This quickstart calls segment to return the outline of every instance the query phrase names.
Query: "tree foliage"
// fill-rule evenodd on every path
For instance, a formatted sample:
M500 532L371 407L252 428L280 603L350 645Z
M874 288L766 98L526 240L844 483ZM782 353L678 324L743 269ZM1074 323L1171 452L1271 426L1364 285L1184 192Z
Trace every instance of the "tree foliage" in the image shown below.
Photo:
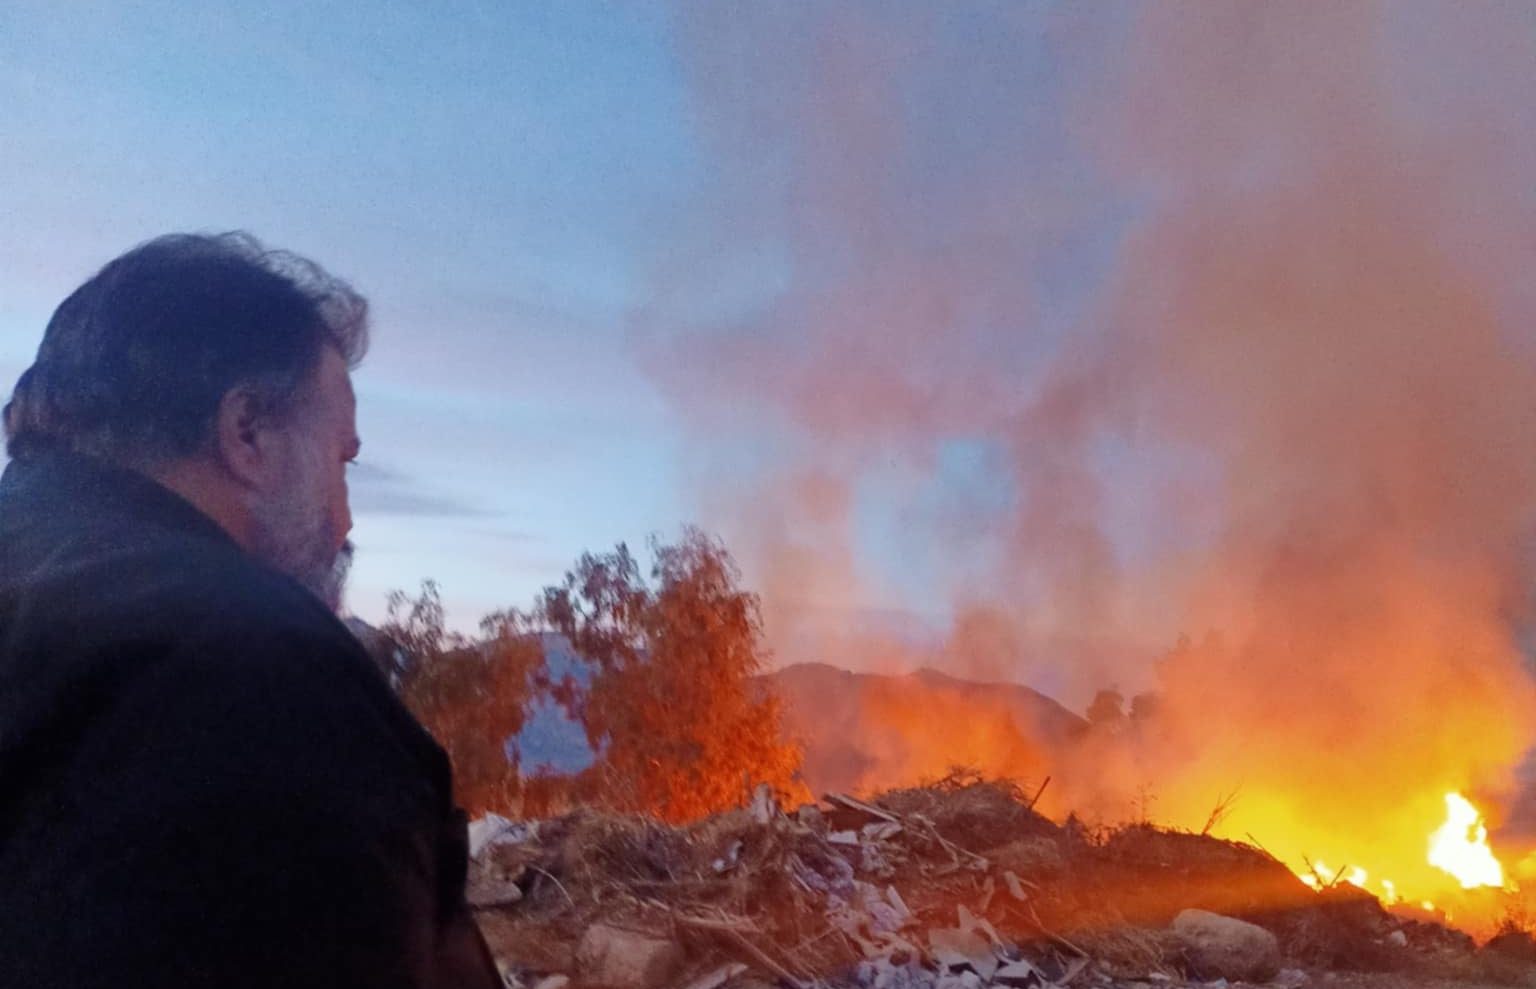
M766 657L757 597L739 588L739 573L723 545L691 528L675 546L652 541L653 561L646 574L624 544L603 555L584 554L559 585L547 587L529 612L508 609L481 622L482 637L473 643L447 632L437 584L425 581L417 598L392 593L383 634L393 653L390 668L404 702L446 750L454 766L456 798L470 813L540 811L573 799L679 822L744 804L758 785L767 784L784 800L807 796L797 778L802 754L783 738L780 702L758 678ZM510 740L522 730L536 698L552 699L580 723L596 759L578 778L523 778ZM587 668L587 676L552 679L543 647L543 634L563 635Z
M602 755L589 775L593 798L616 809L645 812L670 821L686 820L742 804L756 785L768 784L784 798L801 796L799 748L784 741L779 701L755 679L766 659L757 597L739 588L739 573L722 544L691 528L675 546L652 542L654 558L647 580L625 544L603 555L584 554L561 585L547 588L537 610L542 621L567 638L592 671L585 691L568 690L564 699L582 723L590 743Z
M1112 731L1119 731L1124 725L1127 717L1124 710L1124 697L1117 689L1102 689L1097 691L1085 714L1089 723L1097 728Z
M530 701L544 678L543 648L521 613L509 611L490 616L482 622L483 638L472 643L445 631L443 610L437 584L427 580L414 600L397 591L390 596L384 635L397 654L398 690L407 706L445 749L454 768L455 800L471 814L510 810L518 803L521 787L517 764L508 754L507 742L522 729Z

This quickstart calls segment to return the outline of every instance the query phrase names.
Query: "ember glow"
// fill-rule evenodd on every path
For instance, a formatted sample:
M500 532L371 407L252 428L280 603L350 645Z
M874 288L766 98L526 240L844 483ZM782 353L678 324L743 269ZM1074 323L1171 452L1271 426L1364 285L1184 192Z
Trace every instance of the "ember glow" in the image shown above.
M1447 814L1446 823L1431 836L1428 857L1430 864L1454 876L1465 890L1482 887L1502 888L1505 884L1503 867L1487 845L1487 829L1477 808L1459 793L1448 793L1445 798Z

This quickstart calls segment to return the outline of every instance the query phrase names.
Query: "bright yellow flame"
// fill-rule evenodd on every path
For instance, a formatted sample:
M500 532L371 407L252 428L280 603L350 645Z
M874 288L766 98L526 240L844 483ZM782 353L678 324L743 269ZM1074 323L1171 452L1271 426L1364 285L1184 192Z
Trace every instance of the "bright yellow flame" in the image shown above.
M1382 879L1381 884L1383 892L1381 899L1383 904L1387 906L1391 906L1399 902L1400 898L1397 892L1396 887L1392 880L1386 879Z
M1336 869L1332 869L1322 860L1311 862L1311 873L1299 875L1303 882L1314 889L1320 889L1325 885L1332 886L1342 881L1363 889L1367 887L1368 871L1358 866Z
M1448 793L1445 798L1448 820L1430 836L1428 863L1454 876L1465 890L1480 887L1502 887L1504 883L1503 868L1487 845L1487 830L1477 809L1459 793Z

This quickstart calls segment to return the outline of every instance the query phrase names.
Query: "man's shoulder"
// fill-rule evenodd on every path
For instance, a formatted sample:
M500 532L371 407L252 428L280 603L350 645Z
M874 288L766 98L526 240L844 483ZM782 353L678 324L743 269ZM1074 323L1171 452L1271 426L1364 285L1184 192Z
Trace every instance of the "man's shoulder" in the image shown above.
M289 577L270 568L237 547L180 531L149 532L78 554L72 561L63 556L58 567L59 590L88 612L93 602L100 617L109 621L160 626L185 636L255 638L312 634L331 639L344 630L314 596Z
M338 619L310 592L293 579L232 546L212 545L189 537L172 540L145 553L145 569L160 576L160 582L148 589L153 596L161 597L168 608L183 611L198 623L186 629L203 634L261 638L307 636L351 645L352 639Z
M338 630L328 611L306 590L245 552L207 517L147 478L80 458L59 456L9 465L0 481L0 624L30 623L50 626L58 631L154 638L169 634L248 637L309 631L333 637Z
M176 529L148 527L129 533L76 532L55 543L48 553L0 573L0 620L11 643L31 642L56 660L110 661L129 653L158 663L177 656L189 661L217 663L235 675L243 662L288 666L290 675L308 679L368 665L366 653L340 622L314 596L295 581L252 558L237 546Z
M234 678L253 663L259 676L276 673L292 683L347 680L375 695L389 691L365 647L333 613L299 583L238 551L217 552L198 558L193 566L176 566L186 558L171 556L155 561L167 576L145 604L151 609L162 608L172 619L166 628L178 654L185 662L214 663Z
M59 695L89 683L113 696L113 709L142 728L141 713L157 711L157 724L203 731L200 711L215 712L227 728L256 733L281 724L296 746L322 723L346 724L361 737L395 738L435 777L442 774L434 744L398 700L361 643L311 592L237 548L179 532L159 533L86 551L62 549L46 575L0 590L0 685L35 679L37 688Z

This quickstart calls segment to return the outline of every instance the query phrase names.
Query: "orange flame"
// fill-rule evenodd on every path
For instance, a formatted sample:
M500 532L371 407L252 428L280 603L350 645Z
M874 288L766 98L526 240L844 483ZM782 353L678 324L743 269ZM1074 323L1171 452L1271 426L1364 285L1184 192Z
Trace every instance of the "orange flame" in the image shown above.
M1435 869L1453 878L1462 890L1492 889L1515 893L1519 887L1506 880L1504 867L1487 843L1488 832L1480 811L1458 792L1444 794L1446 821L1428 835L1426 862ZM1307 871L1294 869L1304 883L1314 889L1321 890L1347 883L1376 894L1383 904L1390 907L1403 903L1403 896L1393 880L1384 878L1371 884L1366 870L1359 867L1333 868L1321 860L1307 862ZM1461 920L1476 925L1487 919L1488 902L1463 901L1471 914ZM1418 901L1424 912L1437 913L1434 901L1425 899ZM1435 884L1421 875L1419 895Z
M1428 856L1429 863L1455 877L1464 890L1482 887L1501 888L1505 886L1504 869L1487 844L1487 829L1477 808L1457 792L1445 795L1447 821L1431 835Z

